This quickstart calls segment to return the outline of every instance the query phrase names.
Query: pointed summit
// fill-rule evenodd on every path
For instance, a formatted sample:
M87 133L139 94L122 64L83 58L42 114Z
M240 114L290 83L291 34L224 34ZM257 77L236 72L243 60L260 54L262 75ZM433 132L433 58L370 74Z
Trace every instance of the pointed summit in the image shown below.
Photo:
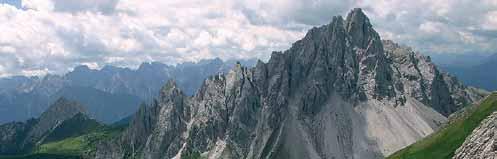
M355 20L356 21L367 21L367 23L369 23L369 19L362 10L361 8L355 8L351 10L347 16L347 21Z
M177 85L175 80L173 79L171 79L167 81L165 85L162 89L162 90L167 91L174 89L176 89Z
M67 114L71 114L70 116L80 113L86 114L87 111L86 108L77 102L69 100L64 97L61 97L58 99L42 114L40 118L48 117L53 116L59 116L64 114L69 115Z
M171 100L173 101L179 98L181 101L184 96L184 93L179 89L176 83L176 81L171 79L172 80L168 80L168 81L162 88L160 92L159 101L166 102Z
M24 140L22 145L25 147L29 147L37 141L39 140L50 131L61 123L71 118L77 114L86 114L86 110L84 106L74 101L71 101L63 97L61 97L52 104L40 117L37 122L33 127Z
M364 13L361 8L355 8L347 15L346 22L346 30L349 32L353 30L365 28L372 28L372 26L369 20L369 19Z
M346 21L345 28L347 32L351 37L352 43L356 46L360 48L366 48L369 44L371 40L375 40L379 42L380 42L380 38L378 34L373 28L369 20L369 19L364 13L361 8L354 8L348 15Z

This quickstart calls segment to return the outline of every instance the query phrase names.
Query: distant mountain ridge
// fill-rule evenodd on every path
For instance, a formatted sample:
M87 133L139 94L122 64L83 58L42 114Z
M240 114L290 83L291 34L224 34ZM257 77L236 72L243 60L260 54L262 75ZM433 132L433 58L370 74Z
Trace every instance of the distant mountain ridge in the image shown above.
M472 66L466 67L461 67L449 65L449 66L442 67L447 71L455 75L463 82L468 85L485 89L490 91L497 90L497 71L495 71L497 68L497 54L487 57L483 63Z
M434 63L441 67L461 67L459 68L470 67L475 66L483 63L487 61L487 60L491 55L479 53L473 53L455 54L445 53L443 54L429 54L429 55L432 59Z
M203 80L209 76L228 71L237 61L223 61L220 59L213 59L211 60L203 60L197 63L185 63L172 66L156 62L148 63L144 63L137 69L122 68L110 66L106 66L99 70L95 70L91 69L86 66L78 66L72 71L64 75L47 75L43 77L31 77L19 76L4 78L0 78L0 123L11 121L22 121L37 116L47 108L49 104L61 96L65 96L73 100L83 103L89 107L89 115L103 122L110 123L121 119L130 115L135 112L141 102L148 102L158 95L159 89L168 79L176 79L179 85L187 94L191 94L199 88ZM255 64L255 60L240 60L240 62L251 67ZM104 111L107 114L100 114Z

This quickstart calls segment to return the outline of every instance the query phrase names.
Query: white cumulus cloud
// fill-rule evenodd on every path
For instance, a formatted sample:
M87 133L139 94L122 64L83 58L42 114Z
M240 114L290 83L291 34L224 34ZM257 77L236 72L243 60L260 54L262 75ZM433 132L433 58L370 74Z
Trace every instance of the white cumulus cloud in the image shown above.
M223 59L256 58L267 59L272 51L286 49L295 41L302 37L310 27L329 23L334 15L344 15L353 7L362 7L382 36L404 44L410 45L423 52L432 53L459 53L476 52L489 53L497 49L497 21L497 0L423 0L419 1L387 0L277 0L270 1L254 0L151 0L147 1L133 0L20 0L20 6L14 6L10 3L0 4L0 76L19 75L41 75L47 73L63 73L78 65L83 64L95 68L102 67L107 64L130 67L137 67L141 62L158 61L172 64L188 61L219 57Z

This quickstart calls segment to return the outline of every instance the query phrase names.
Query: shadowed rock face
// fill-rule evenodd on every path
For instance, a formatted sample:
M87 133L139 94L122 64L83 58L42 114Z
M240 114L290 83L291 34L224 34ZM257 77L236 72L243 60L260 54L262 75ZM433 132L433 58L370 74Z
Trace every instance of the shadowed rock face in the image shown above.
M437 70L428 58L415 53L409 48L400 46L390 41L382 41L361 9L354 9L344 21L341 17L334 17L330 24L311 29L302 40L295 42L289 50L282 52L273 52L270 60L266 63L258 62L255 68L248 69L238 64L229 73L209 77L193 97L184 96L172 80L164 87L155 103L150 106L143 106L136 114L129 128L120 138L102 143L101 148L96 154L96 158L175 158L199 155L211 158L299 158L380 158L408 145L436 130L446 119L447 115L481 97L457 82L457 80Z

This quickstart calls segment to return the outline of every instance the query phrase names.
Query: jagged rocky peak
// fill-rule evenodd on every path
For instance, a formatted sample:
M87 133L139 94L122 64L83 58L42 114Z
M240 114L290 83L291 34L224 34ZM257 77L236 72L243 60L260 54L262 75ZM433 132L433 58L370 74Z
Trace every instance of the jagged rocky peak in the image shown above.
M190 117L190 107L187 105L190 99L190 98L183 93L176 84L175 80L169 80L162 89L161 89L159 98L157 104L161 107L167 106L168 107L172 107L173 111L184 120L188 120Z
M373 28L370 22L368 17L364 14L361 8L355 8L347 15L346 24L346 30L351 37L352 39L352 44L358 47L358 48L365 49L370 45L371 41L371 40L375 40L375 42L379 42L380 38L378 34Z
M190 119L190 107L189 105L190 97L184 95L173 80L169 80L160 90L158 98L156 99L149 105L142 104L137 112L132 119L129 127L117 141L107 143L106 147L110 146L114 149L118 149L120 151L115 152L103 147L101 152L98 153L95 158L116 158L116 154L118 156L124 155L122 151L131 158L164 158L162 157L170 158L174 157L185 139L181 134L186 131L187 123Z
M229 91L233 91L234 87L238 86L243 79L244 78L246 77L247 69L240 64L240 62L237 62L233 68L227 73L226 78L226 93L229 93Z
M381 158L412 143L436 130L446 120L444 116L457 109L462 105L454 104L456 100L470 102L475 99L467 97L471 92L462 85L450 88L448 83L459 83L455 80L448 81L442 73L438 72L433 64L408 49L392 44L385 49L381 39L361 9L353 9L345 21L339 16L334 17L330 24L313 28L300 40L294 43L291 48L283 52L273 52L268 63L258 61L255 68L246 68L237 63L228 73L208 77L193 97L183 96L171 81L161 91L159 99L150 107L143 107L135 116L135 120L123 137L123 142L115 145L134 145L130 147L114 147L97 152L97 158L114 158L123 152L142 156L133 156L153 159L158 158L186 157L197 154L210 158L369 158Z
M368 19L361 9L355 9L347 16L347 20L344 22L341 16L335 16L330 24L323 26L311 29L302 40L297 41L288 51L285 51L290 61L291 69L292 80L297 80L291 83L292 88L297 87L298 81L305 77L318 78L325 78L321 80L328 83L328 90L335 90L343 96L347 97L364 99L369 98L381 99L394 97L395 93L393 89L391 71L379 35L372 27ZM276 60L280 59L278 53L273 53L273 55L269 63L276 63L271 60Z
M164 85L160 91L160 97L169 97L177 95L182 94L182 91L178 88L175 80L168 80L166 84Z

